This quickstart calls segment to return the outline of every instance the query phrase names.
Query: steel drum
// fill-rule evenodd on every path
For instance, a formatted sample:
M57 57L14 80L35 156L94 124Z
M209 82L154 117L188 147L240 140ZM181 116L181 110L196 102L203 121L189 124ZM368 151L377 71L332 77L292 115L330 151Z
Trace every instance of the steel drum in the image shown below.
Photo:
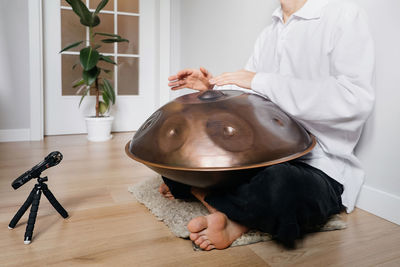
M153 113L138 130L125 148L127 154L133 159L144 164L158 173L175 181L202 188L231 185L243 179L249 178L263 167L295 159L311 151L315 144L315 138L271 101L257 95L235 90L210 90L182 96L168 103Z

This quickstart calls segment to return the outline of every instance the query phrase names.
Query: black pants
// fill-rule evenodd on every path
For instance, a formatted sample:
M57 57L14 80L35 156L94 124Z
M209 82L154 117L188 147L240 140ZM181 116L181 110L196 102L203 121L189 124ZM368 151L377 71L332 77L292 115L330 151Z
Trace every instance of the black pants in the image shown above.
M231 188L226 188L211 192L206 196L205 201L218 210L226 214L228 218L252 229L256 229L270 234L285 245L290 247L294 246L294 241L305 233L314 230L325 223L331 215L339 213L343 208L341 200L341 195L343 191L343 186L328 176L323 172L307 164L297 161L291 161L267 167L249 179L245 179L243 183ZM170 189L172 194L177 198L187 198L191 197L189 186L175 182L163 177L164 181Z

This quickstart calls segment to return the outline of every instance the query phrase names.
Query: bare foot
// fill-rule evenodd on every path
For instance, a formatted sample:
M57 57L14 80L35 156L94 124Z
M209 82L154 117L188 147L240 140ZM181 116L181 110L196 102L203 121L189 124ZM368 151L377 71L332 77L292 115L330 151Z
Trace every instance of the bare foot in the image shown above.
M170 191L169 187L164 183L162 183L159 188L159 190L160 194L166 198L170 199L174 199L174 197Z
M202 217L198 217L191 220L188 225L188 229L191 233L190 238L194 243L204 250L208 251L214 249L223 249L228 247L238 238L249 230L248 228L228 219L226 215L218 211L212 214Z

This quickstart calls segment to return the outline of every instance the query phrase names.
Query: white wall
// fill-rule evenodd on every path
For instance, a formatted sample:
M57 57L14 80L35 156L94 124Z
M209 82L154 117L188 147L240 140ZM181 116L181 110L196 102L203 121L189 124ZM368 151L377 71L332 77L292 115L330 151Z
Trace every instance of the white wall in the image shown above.
M241 0L172 0L172 53L171 57L172 65L172 71L175 72L182 68L198 68L202 66L209 70L213 75L217 75L223 72L240 70L244 67L253 49L254 43L258 35L262 30L266 26L272 22L271 15L273 11L278 5L278 0L253 0L249 1ZM172 94L172 97L188 92L188 90Z
M217 74L227 71L233 71L243 68L253 49L254 43L259 33L266 25L271 23L271 14L277 5L277 1L265 0L254 0L250 1L238 0L183 0L181 3L181 35L183 36L181 46L182 55L186 55L181 60L182 67L194 67L205 66L213 73Z
M377 101L375 110L366 128L365 133L358 149L358 154L363 163L367 174L366 181L359 199L358 206L375 214L400 224L400 176L398 169L400 154L400 18L398 14L400 7L400 0L353 0L367 11L370 21L370 28L376 42L377 65L376 80ZM254 0L250 1L240 0L174 0L172 8L172 72L176 72L180 68L204 66L215 74L227 71L234 71L243 67L252 50L255 39L263 27L271 22L271 14L278 5L278 0ZM172 97L178 96L176 92Z
M0 95L0 140L3 133L11 131L15 133L28 130L28 134L27 138L29 139L30 118L30 103L29 72L29 55L28 14L28 0L0 0Z
M371 31L374 37L376 48L376 95L377 99L375 109L365 129L364 135L358 148L358 155L362 161L367 174L365 185L365 189L360 196L358 206L400 224L400 175L399 171L400 127L400 19L398 13L400 9L400 0L353 0L365 9L369 17Z

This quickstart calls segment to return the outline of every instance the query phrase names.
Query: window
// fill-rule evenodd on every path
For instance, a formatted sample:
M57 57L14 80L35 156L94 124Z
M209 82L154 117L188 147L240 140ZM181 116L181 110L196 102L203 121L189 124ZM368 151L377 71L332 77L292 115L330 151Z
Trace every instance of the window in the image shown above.
M112 75L103 73L101 75L109 79L113 84L117 95L139 95L139 62L140 58L139 47L139 0L110 0L99 15L101 21L100 25L94 28L94 32L102 32L119 34L124 38L128 39L129 43L124 42L107 44L101 42L102 47L98 50L102 53L113 58L117 65L116 67L101 61L100 66L108 69L114 68ZM61 0L61 46L60 50L67 45L80 40L87 40L89 36L89 31L84 26L80 24L78 16L73 13L72 9L65 0ZM83 45L62 53L62 95L66 96L71 95L76 95L76 90L72 86L74 82L78 81L81 77L82 70L79 63L79 50L85 46ZM100 0L85 0L91 11L94 11ZM100 40L101 36L96 36L95 40ZM76 68L72 68L76 63Z

